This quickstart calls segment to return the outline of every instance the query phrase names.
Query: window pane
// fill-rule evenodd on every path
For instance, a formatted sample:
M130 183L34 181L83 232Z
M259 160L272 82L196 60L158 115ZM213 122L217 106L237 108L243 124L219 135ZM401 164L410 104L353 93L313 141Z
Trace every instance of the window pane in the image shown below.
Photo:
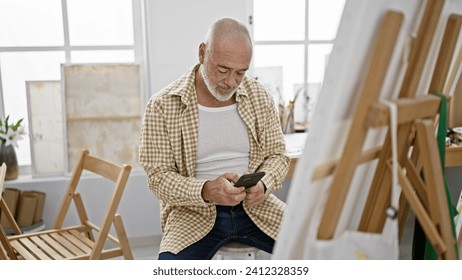
M288 1L276 0L254 0L254 38L256 41L267 40L305 40L305 0L292 0Z
M329 56L332 50L333 44L310 44L308 50L308 91L307 91L309 98L307 104L307 123L312 119L312 115L321 89L326 67L328 62Z
M309 40L331 40L335 38L338 27L343 10L345 0L308 0L309 6L309 14L308 18L309 22Z
M16 53L0 53L0 63L3 95L5 110L5 115L9 115L12 120L18 120L23 117L26 130L28 122L27 117L26 81L49 80L61 80L61 74L60 65L65 62L65 57L64 52L20 52ZM30 154L30 147L28 135L18 142L19 148L16 149L19 165L29 165L31 161Z
M0 0L0 46L4 47L15 46L62 46L64 42L62 16L61 0Z
M71 59L73 63L104 63L121 62L119 63L128 62L135 62L135 55L133 50L109 50L107 51L71 51Z
M132 0L68 0L68 8L70 44L75 46L88 45L134 45L133 30Z
M294 84L303 84L304 62L303 64L304 50L303 45L258 45L255 46L254 67L282 67L282 76L283 86L282 93L286 102L294 96Z
M308 83L322 83L324 76L325 69L327 65L328 60L328 56L332 50L332 44L310 44L308 50Z

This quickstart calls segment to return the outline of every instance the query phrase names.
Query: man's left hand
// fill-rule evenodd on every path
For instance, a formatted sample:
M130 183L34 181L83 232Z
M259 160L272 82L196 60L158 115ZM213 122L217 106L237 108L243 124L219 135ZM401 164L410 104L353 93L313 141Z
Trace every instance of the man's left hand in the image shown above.
M246 189L246 196L244 200L244 201L248 207L254 207L259 205L264 202L265 198L265 189L264 184L260 181L255 185Z

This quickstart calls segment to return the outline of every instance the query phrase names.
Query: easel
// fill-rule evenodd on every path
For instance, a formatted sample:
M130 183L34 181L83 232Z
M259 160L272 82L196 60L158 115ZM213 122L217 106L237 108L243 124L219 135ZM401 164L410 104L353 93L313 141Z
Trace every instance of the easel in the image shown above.
M447 22L439 53L430 87L430 92L434 92L446 94L445 86L452 60L455 55L455 51L457 40L461 29L462 19L462 15L449 15ZM424 167L424 172L423 177L426 178L431 175L425 173L425 165L422 166L422 158L419 159L419 150L417 146L413 151L410 161L405 161L405 167L409 175L411 185L416 186L416 192L422 206L432 207L432 199L440 199L440 207L448 208L447 201L444 190L438 195L432 192L434 191L433 187L422 185L420 175ZM446 244L453 244L453 237L451 223L444 222L450 214L434 212L438 209L430 209L430 217L435 224L437 228L447 228L444 232L440 233L446 235L444 239ZM409 200L408 196L414 194L409 192L403 194L407 199L402 199L400 215L400 234L402 234L409 208L408 201L410 204L415 200ZM377 232L382 229L385 218L382 214L381 219L375 220L377 223L368 223L364 216L359 230L367 230ZM432 241L435 250L439 251L439 257L444 259L442 244L436 244ZM379 211L387 205L379 204L382 208L375 206L375 215L379 215ZM420 30L427 36L431 36L431 33L425 31L426 26ZM427 236L432 235L436 235L428 232L434 229L424 228ZM437 165L432 166L427 164L427 169L432 168L436 168L440 170ZM372 207L372 199L377 199L373 197L368 202L368 207ZM416 207L421 207L414 202L413 210L417 212ZM426 133L431 136L431 126ZM429 6L434 13L435 6ZM406 91L402 91L400 95L405 95ZM449 258L455 258L455 255L450 255ZM438 174L433 174L433 176L443 176ZM435 247L440 246L440 251ZM431 42L430 38L425 41ZM412 89L414 93L416 89ZM443 225L440 223L448 223ZM439 14L437 12L434 16ZM418 216L419 222L421 222ZM442 216L438 215L445 214Z
M460 74L457 81L455 81L456 72L461 71L462 73L462 69L459 70L460 66L458 67L454 67L446 85L444 92L446 95L450 90L451 86L454 86L454 90L451 97L449 113L449 120L448 127L453 128L462 126L462 74ZM457 146L451 146L446 149L446 161L445 163L446 167L462 166L462 142ZM462 45L459 49L457 58L454 64L456 66L461 65L462 61ZM462 237L459 238L459 243L462 242Z
M454 80L458 71L462 72L461 66L462 60L462 46L459 46L458 53L447 82L444 87L443 93L450 96L448 128L458 127L462 126L462 73L460 73L457 81ZM446 153L445 166L447 167L462 166L462 143L460 143L456 146L452 145L446 148ZM462 16L452 16L454 23L457 29L455 32L460 32L462 21ZM462 228L456 233L457 242L460 248L462 244ZM454 89L452 96L450 93L452 86ZM461 251L459 250L459 258ZM448 21L448 28L450 24Z
M429 0L409 61L409 65L398 100L395 101L398 107L398 147L400 170L399 178L402 189L401 205L409 204L422 226L430 242L434 247L440 259L454 259L458 256L455 251L455 242L452 230L438 150L434 132L434 123L439 111L440 99L432 96L415 97L418 85L443 5L444 0ZM402 21L402 15L397 12L388 12L384 18L375 45L370 64L353 117L345 148L339 160L318 166L313 175L313 180L320 179L334 172L333 179L318 231L318 239L332 239L357 165L379 158L378 163L359 227L359 231L374 232L381 232L386 218L385 211L389 204L391 179L389 160L391 154L390 137L386 138L383 146L363 151L363 147L369 128L388 126L388 110L378 99ZM445 71L439 71L435 76L446 75ZM403 219L405 211L400 211L400 218ZM413 155L407 157L411 150ZM423 179L419 174L423 171Z

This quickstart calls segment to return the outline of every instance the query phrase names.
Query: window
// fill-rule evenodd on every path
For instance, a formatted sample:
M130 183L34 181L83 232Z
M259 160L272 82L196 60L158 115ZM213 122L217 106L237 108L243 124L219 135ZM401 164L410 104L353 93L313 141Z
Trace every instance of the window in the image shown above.
M293 0L289 1L279 0L253 0L253 32L255 47L253 62L255 74L258 78L260 72L263 80L265 80L265 75L272 76L267 80L279 80L283 84L269 86L277 104L281 99L285 102L294 98L295 92L302 92L301 96L297 96L295 110L295 122L309 122L310 114L322 85L326 64L333 45L345 0ZM298 89L305 88L305 94ZM275 78L276 74L280 79Z
M0 107L0 113L4 116L9 115L13 122L24 117L24 124L27 129L28 124L27 115L26 81L61 80L61 63L112 63L135 62L139 63L143 60L141 56L141 28L134 28L140 25L141 12L140 1L120 0L0 0L0 94L2 103ZM26 139L18 142L20 148L16 150L19 165L23 167L31 164L30 142L27 134Z

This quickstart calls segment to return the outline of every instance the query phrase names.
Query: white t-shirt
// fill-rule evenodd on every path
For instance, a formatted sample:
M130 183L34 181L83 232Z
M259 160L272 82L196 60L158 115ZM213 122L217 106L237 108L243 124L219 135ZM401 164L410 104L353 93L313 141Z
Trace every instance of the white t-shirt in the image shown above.
M198 146L196 164L196 177L199 179L214 179L225 173L231 172L236 173L240 176L245 172L247 172L250 153L250 145L247 127L239 115L237 109L237 104L233 104L225 107L206 107L198 104L199 117Z

